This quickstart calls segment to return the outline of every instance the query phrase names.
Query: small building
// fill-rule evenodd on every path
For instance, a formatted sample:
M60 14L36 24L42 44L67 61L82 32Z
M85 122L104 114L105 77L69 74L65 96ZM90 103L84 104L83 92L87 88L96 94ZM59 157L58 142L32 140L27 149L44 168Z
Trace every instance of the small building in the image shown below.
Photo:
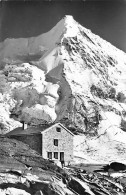
M73 157L73 140L74 134L65 127L60 123L57 123L49 127L44 128L44 126L35 127L31 126L27 128L25 126L17 128L10 132L6 134L7 137L16 139L25 143L29 145L30 147L31 148L37 151L43 158L47 159L51 159L57 161L64 161L66 164L72 161Z

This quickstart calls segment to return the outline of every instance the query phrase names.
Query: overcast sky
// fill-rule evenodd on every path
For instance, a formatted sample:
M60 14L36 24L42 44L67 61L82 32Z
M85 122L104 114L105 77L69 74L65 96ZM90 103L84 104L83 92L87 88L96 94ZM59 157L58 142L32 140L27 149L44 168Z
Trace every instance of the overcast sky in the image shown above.
M70 0L69 2L64 0L64 1L33 2L2 2L0 9L0 42L6 38L29 37L38 35L48 31L61 19L66 15L73 15L74 19L87 28L91 29L93 33L97 34L117 47L121 49L126 52L126 1L96 1L84 1L79 2Z

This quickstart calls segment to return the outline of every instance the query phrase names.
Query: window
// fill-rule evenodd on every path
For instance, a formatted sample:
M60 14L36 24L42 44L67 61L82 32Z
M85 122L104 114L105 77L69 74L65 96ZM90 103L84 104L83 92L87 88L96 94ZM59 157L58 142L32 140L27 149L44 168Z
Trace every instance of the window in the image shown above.
M54 145L57 146L58 146L58 139L54 139Z
M57 132L61 132L61 128L59 127L57 127L56 130Z
M47 157L48 159L52 159L52 152L47 152Z
M54 158L57 159L58 159L58 152L54 152Z

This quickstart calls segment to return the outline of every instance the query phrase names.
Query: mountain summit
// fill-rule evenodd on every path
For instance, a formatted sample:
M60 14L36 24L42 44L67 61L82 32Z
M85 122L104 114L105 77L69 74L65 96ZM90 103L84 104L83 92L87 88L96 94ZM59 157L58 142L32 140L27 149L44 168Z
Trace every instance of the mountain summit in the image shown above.
M39 60L39 58L43 56L43 53L46 53L46 51L50 52L49 51L56 47L57 44L60 43L62 36L73 36L73 37L78 33L77 29L78 31L77 25L72 16L67 16L58 22L56 26L52 28L49 32L43 34L37 37L24 38L14 39L7 39L2 43L0 45L0 49L1 53L0 58L3 63L7 63L7 62L11 63L18 62L30 62L32 59Z
M22 125L22 120L30 125L42 125L60 122L72 131L82 133L89 137L88 142L83 148L87 146L86 151L90 146L94 151L100 148L102 142L102 151L104 150L106 146L103 142L107 143L111 143L111 147L115 150L117 142L122 144L125 149L126 140L126 76L126 54L109 43L82 26L74 20L72 16L66 16L54 27L48 32L36 37L13 39L6 39L4 42L0 43L0 62L1 66L0 75L0 116L1 134L10 131L14 128ZM120 155L124 159L124 151L121 146ZM110 148L108 144L107 147Z

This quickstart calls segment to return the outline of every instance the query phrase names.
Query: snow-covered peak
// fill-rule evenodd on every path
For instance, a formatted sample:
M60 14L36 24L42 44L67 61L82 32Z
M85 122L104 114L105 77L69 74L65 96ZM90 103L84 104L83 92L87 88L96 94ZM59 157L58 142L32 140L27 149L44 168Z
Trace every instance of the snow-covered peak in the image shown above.
M11 64L16 62L25 62L30 60L39 58L45 54L45 55L51 51L53 49L60 43L63 36L73 36L77 33L77 29L75 23L76 23L73 18L72 16L66 16L57 23L51 30L46 33L40 35L36 37L14 39L7 39L3 42L0 43L0 51L1 49L0 56L0 61L5 64L7 63Z
M103 145L103 139L105 148L107 143L114 140L113 148L117 148L115 142L120 141L125 145L126 135L126 80L125 76L126 72L126 54L109 43L82 26L74 20L72 16L66 16L61 20L49 31L36 37L13 39L6 39L4 42L0 43L0 99L1 99L0 108L2 111L0 114L1 132L13 130L13 128L21 125L20 120L30 124L40 125L49 123L60 122L73 131L82 132L91 137L91 141L87 142L90 146L94 144L94 137L96 138L95 147L101 148L100 145ZM122 151L122 156L120 155L121 159L124 154Z
M75 21L72 15L66 15L64 18L66 24L69 24L74 22Z
M64 24L66 28L71 28L78 24L74 19L73 16L69 15L67 15L63 18L64 20Z
M77 35L79 32L78 24L74 19L72 16L68 15L65 17L65 24L66 30L65 37L73 37L77 36Z
M72 37L76 36L79 31L78 27L77 23L78 24L73 18L72 16L66 16L60 20L51 30L46 33L43 34L35 38L35 37L30 38L29 42L31 42L30 48L33 49L34 47L34 45L41 45L45 47L46 47L46 49L50 50L55 47L60 43L63 37ZM35 49L37 49L36 47Z

